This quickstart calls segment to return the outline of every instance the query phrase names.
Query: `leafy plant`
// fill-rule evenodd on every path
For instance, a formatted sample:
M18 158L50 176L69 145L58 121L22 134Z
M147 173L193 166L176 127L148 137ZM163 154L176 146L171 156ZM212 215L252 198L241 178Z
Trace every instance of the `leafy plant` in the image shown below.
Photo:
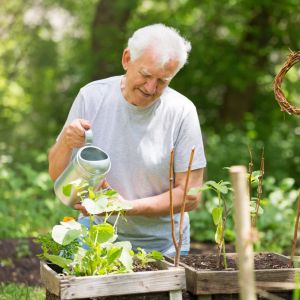
M224 234L228 215L229 215L231 208L229 208L224 196L228 194L232 189L230 186L230 182L226 181L221 181L217 182L213 181L207 181L202 187L198 188L194 188L190 189L189 194L194 195L207 190L211 190L215 192L217 196L218 200L218 205L212 209L212 213L211 211L213 221L216 227L215 238L215 242L217 243L219 251L218 254L219 259L218 264L218 268L220 265L221 253L223 250L224 267L227 268L226 254Z
M134 254L131 243L128 241L116 242L117 236L116 226L119 218L125 211L131 208L129 204L119 199L115 190L103 190L95 192L85 181L74 181L71 186L65 187L65 193L70 193L72 188L76 189L81 200L81 203L90 215L90 226L89 230L78 222L71 218L65 218L59 225L55 225L52 230L51 239L47 235L41 238L43 252L42 257L63 268L63 272L69 275L82 276L103 275L107 274L133 272L133 258ZM161 252L153 251L147 254L142 248L137 254L137 258L143 265L162 258ZM93 224L93 216L97 214L102 214L104 218L103 223L97 224ZM113 225L107 222L111 214L118 214Z
M140 248L137 248L138 251L135 256L140 263L141 267L145 267L147 265L152 262L159 261L163 260L163 256L161 253L161 252L154 250L152 252L146 253L147 252L143 249L139 247Z

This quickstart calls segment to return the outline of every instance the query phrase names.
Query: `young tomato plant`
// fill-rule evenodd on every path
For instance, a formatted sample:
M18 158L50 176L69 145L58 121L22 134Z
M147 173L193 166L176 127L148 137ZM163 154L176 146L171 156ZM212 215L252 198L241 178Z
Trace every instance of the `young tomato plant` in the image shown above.
M84 226L72 218L64 218L59 225L55 225L52 230L51 236L40 237L39 241L42 245L43 253L39 256L61 267L66 275L84 276L101 275L117 273L133 272L133 258L134 254L131 243L128 241L117 242L117 224L119 217L132 207L131 205L119 199L118 193L111 189L95 191L85 182L81 181L72 182L72 187L69 185L64 188L67 193L69 188L75 188L83 206L90 215L90 228L88 229ZM161 252L154 251L145 255L148 262L162 259ZM103 214L103 223L95 224L93 222L94 215ZM113 225L107 222L112 214L117 214L117 217ZM141 249L137 254L138 259L141 255L140 252L144 253L145 251ZM141 262L145 263L146 259L142 259Z
M222 180L218 182L212 181L207 181L202 187L198 188L194 188L190 189L189 194L194 195L204 191L210 190L214 191L217 195L218 201L218 205L212 209L212 215L213 221L216 227L215 237L215 241L218 247L218 268L220 267L221 255L222 250L223 252L224 267L226 270L227 266L226 254L224 234L227 220L227 218L231 210L228 206L227 200L225 197L228 193L232 191L230 182Z

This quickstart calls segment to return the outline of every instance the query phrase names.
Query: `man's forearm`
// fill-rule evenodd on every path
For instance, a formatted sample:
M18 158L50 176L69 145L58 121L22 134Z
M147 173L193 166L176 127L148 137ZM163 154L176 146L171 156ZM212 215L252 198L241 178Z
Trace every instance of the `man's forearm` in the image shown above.
M170 215L170 196L169 191L162 194L156 196L134 200L135 201L131 201L133 208L126 213L129 215L138 215L151 216L155 216ZM174 213L180 212L184 192L182 188L178 187L172 189L172 193ZM200 200L200 195L196 196L187 196L186 202L185 211L189 211L197 208L198 204Z
M58 141L50 150L48 155L49 167L49 174L52 180L55 181L67 166L70 160L72 152L72 150L64 145Z

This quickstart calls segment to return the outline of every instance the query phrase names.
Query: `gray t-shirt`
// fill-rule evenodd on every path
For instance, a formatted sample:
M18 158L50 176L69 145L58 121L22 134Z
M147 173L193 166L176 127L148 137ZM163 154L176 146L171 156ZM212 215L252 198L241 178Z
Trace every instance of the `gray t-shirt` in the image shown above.
M77 118L82 118L90 121L92 125L93 137L93 144L99 147L109 154L111 161L111 169L107 176L108 183L127 200L133 200L158 195L169 190L169 162L171 149L174 144L174 172L187 172L189 158L192 147L195 146L195 154L192 169L204 168L206 164L200 127L196 109L192 102L174 90L168 87L157 101L145 108L137 107L127 102L123 96L120 88L122 76L118 76L92 82L81 89L72 106L66 124L68 124ZM171 234L170 216L159 217L126 216L126 220L120 219L118 223L118 241L130 240L134 249L141 247L148 251L156 249L166 254L174 252ZM185 216L184 233L182 251L189 251L189 221L187 212ZM178 228L179 214L175 214L176 228Z

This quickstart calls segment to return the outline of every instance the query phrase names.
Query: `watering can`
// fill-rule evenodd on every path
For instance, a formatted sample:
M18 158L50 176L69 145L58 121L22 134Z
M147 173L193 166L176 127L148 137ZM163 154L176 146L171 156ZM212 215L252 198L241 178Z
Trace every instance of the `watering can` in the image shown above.
M87 181L89 185L95 188L99 186L100 182L110 170L111 162L108 154L98 147L91 145L93 140L93 135L91 129L85 130L85 145L81 148L79 148L77 152L69 164L59 177L56 180L54 184L54 190L56 195L60 201L64 204L68 206L72 206L80 201L80 199L77 194L79 192L71 185L71 191L66 192L66 186L70 186L73 182L81 179Z

